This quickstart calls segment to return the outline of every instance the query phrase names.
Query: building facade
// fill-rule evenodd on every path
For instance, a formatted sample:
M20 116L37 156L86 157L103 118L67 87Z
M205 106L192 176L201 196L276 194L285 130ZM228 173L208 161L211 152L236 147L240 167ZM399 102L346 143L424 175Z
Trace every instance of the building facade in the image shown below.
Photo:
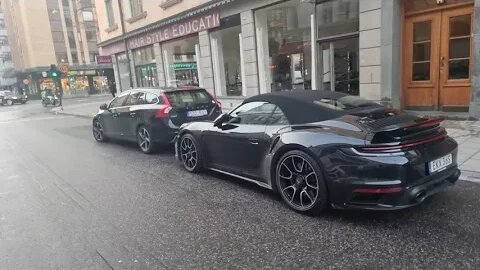
M0 90L5 89L11 89L16 83L16 79L13 73L13 65L11 51L7 31L3 12L1 7L3 3L0 0Z
M112 57L118 89L125 90L134 87L158 87L188 85L198 85L207 89L220 100L225 108L234 107L248 96L275 91L288 90L324 89L358 95L398 109L449 112L469 112L472 117L480 118L480 87L479 83L480 59L477 51L480 20L475 11L480 8L480 1L466 0L268 0L157 0L150 1L132 0L96 0L99 23L101 54Z
M62 68L61 83L65 95L70 95L103 91L108 91L108 77L114 80L111 60L103 64L98 64L95 58L99 55L98 42L98 31L94 1L90 0L3 0L3 10L5 14L5 21L8 28L8 34L12 50L12 60L20 88L27 90L30 94L34 94L46 88L53 89L57 87L51 78L47 77L45 72L50 69L50 65L54 64Z

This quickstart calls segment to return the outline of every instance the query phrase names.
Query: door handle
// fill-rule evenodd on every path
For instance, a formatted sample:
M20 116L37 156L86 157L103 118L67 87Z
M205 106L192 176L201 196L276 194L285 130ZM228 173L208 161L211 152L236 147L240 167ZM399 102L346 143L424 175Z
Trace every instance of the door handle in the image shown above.
M250 144L254 145L258 145L259 144L259 140L254 139L250 139L248 140Z
M136 116L136 113L132 112L131 114L130 112L130 115L132 118Z

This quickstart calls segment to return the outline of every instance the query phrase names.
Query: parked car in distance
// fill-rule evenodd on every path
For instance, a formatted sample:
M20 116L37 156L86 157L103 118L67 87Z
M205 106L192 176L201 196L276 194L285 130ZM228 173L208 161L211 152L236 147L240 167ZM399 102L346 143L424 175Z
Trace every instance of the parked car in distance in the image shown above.
M0 97L1 105L6 105L10 106L14 104L25 104L28 100L28 96L26 95L20 95L13 93L12 92L8 90L3 90L5 91L0 91Z
M229 113L223 114L213 122L192 122L181 126L176 142L176 157L182 162L185 169L193 173L208 169L250 181L279 193L287 205L297 211L310 214L318 214L328 207L377 210L391 210L407 208L421 203L428 197L456 182L460 174L457 164L457 142L448 136L441 124L442 118L421 117L396 111L357 97L329 91L287 91L265 94L248 98L239 106Z
M93 117L93 133L94 137L97 141L102 142L110 138L137 142L140 149L146 154L154 152L157 146L173 143L178 130L181 125L190 121L198 121L213 120L221 114L221 104L204 89L193 87L184 87L185 88L143 89L135 89L124 92L114 99L108 104L101 105L99 112Z

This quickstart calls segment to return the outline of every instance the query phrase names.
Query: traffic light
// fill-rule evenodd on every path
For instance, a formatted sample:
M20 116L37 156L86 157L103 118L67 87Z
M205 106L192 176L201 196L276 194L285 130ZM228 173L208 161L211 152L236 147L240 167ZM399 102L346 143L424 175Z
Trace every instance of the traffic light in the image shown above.
M49 74L52 79L57 79L59 78L59 74L60 74L55 64L51 64L50 67Z

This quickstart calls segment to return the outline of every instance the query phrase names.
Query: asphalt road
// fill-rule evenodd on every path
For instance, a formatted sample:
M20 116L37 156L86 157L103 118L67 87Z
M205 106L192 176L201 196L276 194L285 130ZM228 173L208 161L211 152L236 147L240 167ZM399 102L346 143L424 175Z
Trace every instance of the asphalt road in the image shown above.
M480 269L480 184L459 181L457 185L429 199L419 207L394 213L330 211L318 217L303 216L288 209L275 194L251 184L233 178L211 173L196 175L186 173L174 159L172 148L151 156L143 155L133 145L112 143L99 144L92 139L89 119L55 115L35 103L0 108L0 269L258 269Z

